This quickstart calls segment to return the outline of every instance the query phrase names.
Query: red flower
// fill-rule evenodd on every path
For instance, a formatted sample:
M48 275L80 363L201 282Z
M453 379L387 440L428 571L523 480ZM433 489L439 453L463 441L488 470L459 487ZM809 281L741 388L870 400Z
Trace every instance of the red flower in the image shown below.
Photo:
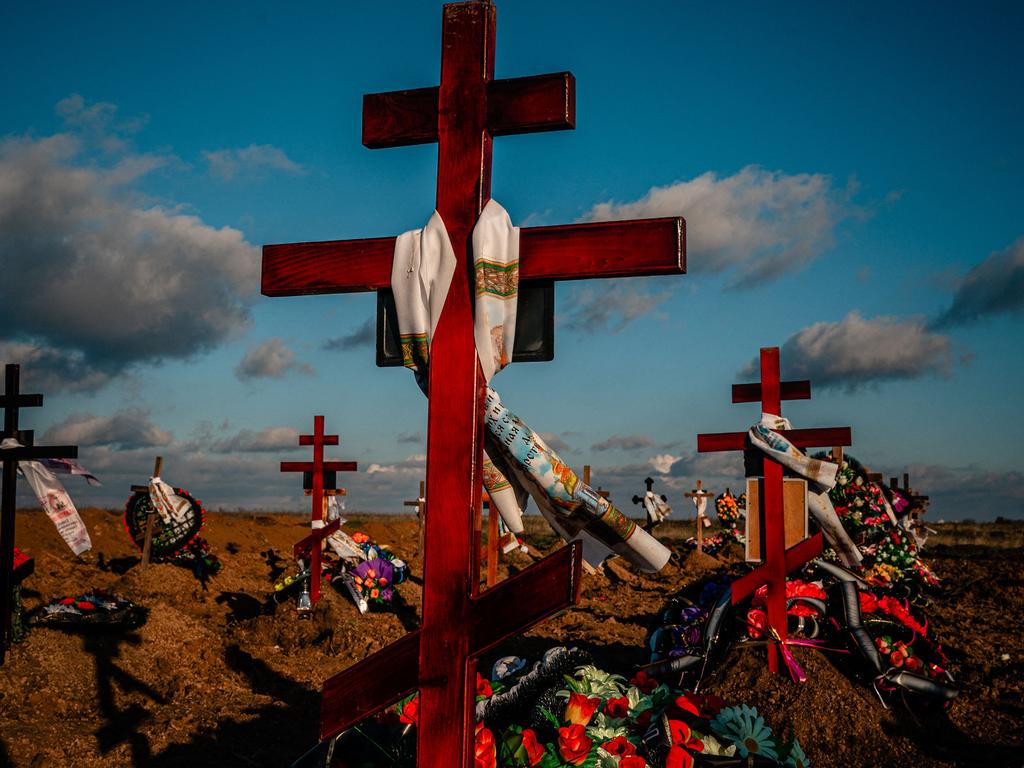
M630 756L626 756L621 758L618 764L618 768L647 768L647 764L643 757L636 755L632 755Z
M478 723L475 740L475 755L474 768L496 768L496 749L493 735L491 731L483 726L482 723Z
M530 766L536 765L542 758L544 754L544 749L538 741L535 732L530 729L524 729L522 733L522 745L526 752Z
M95 610L95 606L92 602L86 601L81 601L77 603L77 608L84 610Z
M618 698L609 698L606 703L605 712L609 717L618 719L627 717L629 709L629 701L627 697L622 697Z
M665 768L692 768L694 761L692 755L684 749L678 746L671 746L666 759Z
M589 723L601 700L596 697L589 697L575 692L570 694L569 700L564 713L563 719L571 725L578 725L583 726Z
M703 743L699 740L692 737L692 733L688 725L682 721L670 719L668 722L671 741L672 746L681 746L687 749L699 752L703 751Z
M760 638L767 634L769 625L767 615L765 611L759 608L755 608L748 611L747 618L748 627L747 630L751 638Z
M623 757L636 754L636 747L623 736L617 736L617 737L601 745L602 749L612 755ZM621 768L622 762L619 763Z
M643 670L639 670L629 682L644 693L649 693L655 689L659 684L657 680L649 675Z
M419 702L418 695L405 703L399 714L399 718L402 723L413 724L418 724L418 712Z
M558 746L560 754L563 760L572 765L581 765L587 757L593 744L592 740L586 736L584 725L574 724L559 729Z
M878 609L878 601L873 593L864 591L859 591L861 613L875 613Z
M477 671L476 678L476 696L478 697L489 698L493 693L490 681L482 677Z

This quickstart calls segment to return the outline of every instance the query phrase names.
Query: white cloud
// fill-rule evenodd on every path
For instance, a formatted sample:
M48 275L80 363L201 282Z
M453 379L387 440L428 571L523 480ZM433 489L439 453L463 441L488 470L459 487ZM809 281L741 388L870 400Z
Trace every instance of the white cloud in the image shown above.
M157 426L149 420L149 412L141 409L125 409L108 416L97 416L90 414L76 414L47 430L43 439L45 443L64 444L72 444L82 446L115 446L127 450L171 445L173 439L173 435Z
M749 166L732 176L722 177L711 171L694 179L652 189L640 199L632 202L609 201L595 205L584 218L592 221L654 217L683 216L687 219L687 247L692 272L734 272L736 285L745 286L773 279L804 266L833 246L836 228L841 221L857 212L849 189L837 188L827 174L790 174Z
M634 321L654 311L672 296L672 288L667 286L663 280L656 278L632 278L571 287L558 319L569 330L591 334L602 332L618 333Z
M889 380L913 379L928 375L947 375L951 366L951 342L947 337L930 331L922 320L881 317L865 320L856 312L851 312L840 322L820 322L803 329L789 338L781 348L781 359L784 375L790 378L809 378L815 386L841 388L852 391L863 386ZM756 358L740 374L745 377L756 376L759 370Z
M243 429L236 434L228 437L211 441L206 449L217 453L246 453L276 451L295 449L299 447L299 431L293 428L284 426L271 426L258 431Z
M244 148L209 150L202 152L203 158L207 161L211 175L226 181L242 175L257 175L264 171L275 171L293 175L304 175L307 169L289 158L281 149L268 145L252 144Z
M648 461L652 468L657 472L664 474L668 474L674 465L681 457L670 455L672 454L659 454L650 458Z
M605 440L591 446L591 450L602 452L610 450L620 450L631 451L653 447L655 444L651 438L643 435L635 435L621 436L616 434Z
M131 365L192 357L215 347L249 323L248 302L258 289L259 253L237 229L211 227L197 217L145 201L135 186L145 175L181 162L170 156L132 153L127 135L139 126L116 119L116 108L107 104L86 105L80 97L69 97L57 107L69 124L69 131L42 138L10 137L0 140L0 261L6 269L0 287L0 337L6 356L17 353L17 361L42 363L55 384L64 371L69 388L99 386Z
M951 305L933 324L936 329L966 324L990 316L1019 312L1024 308L1024 238L1020 238L1006 249L993 253L971 269L958 286Z
M295 371L309 375L313 375L313 370L309 365L296 361L294 352L286 346L280 338L272 338L254 347L250 348L237 367L235 372L237 377L242 381L260 378L281 378L290 371Z

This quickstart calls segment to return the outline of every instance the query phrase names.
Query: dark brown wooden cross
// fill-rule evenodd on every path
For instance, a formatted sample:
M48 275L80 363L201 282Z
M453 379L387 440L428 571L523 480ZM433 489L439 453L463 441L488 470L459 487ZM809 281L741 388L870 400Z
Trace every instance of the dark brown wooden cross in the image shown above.
M0 460L2 464L2 495L0 499L0 665L4 662L6 652L11 640L11 621L13 608L15 516L17 496L17 470L19 461L28 461L46 458L77 458L77 446L34 446L34 431L19 429L19 409L27 407L42 407L44 396L37 394L21 394L20 389L20 365L8 363L5 367L5 391L0 397L0 405L4 410L4 426L0 436L0 442L11 437L24 447L0 449Z
M311 473L312 481L312 499L311 522L315 525L317 521L323 522L324 512L324 474L340 471L357 471L357 463L346 461L324 461L324 445L339 445L339 435L324 435L324 416L318 414L314 419L314 433L310 435L299 435L299 446L311 445L313 449L313 460L309 462L281 462L280 468L282 472L296 472ZM294 548L295 557L307 560L310 571L310 602L314 608L320 597L321 567L321 552L323 540L337 530L341 521L337 519L329 524L313 530L311 534L296 544Z
M684 497L692 499L696 507L700 499L705 498L714 497L713 493L702 490L702 480L696 480L696 488L691 490L691 492L684 493ZM698 551L703 551L703 532L705 516L700 511L697 506L696 521L696 539Z
M781 643L787 640L786 576L819 554L822 549L822 538L820 532L786 550L783 511L783 466L766 458L763 462L764 492L760 507L764 560L763 564L732 583L732 600L734 605L762 586L767 584L768 623L778 633ZM809 380L780 382L779 348L760 349L761 383L737 384L732 387L732 403L760 402L762 412L781 416L781 400L810 399L811 389ZM821 446L848 446L852 443L850 427L832 428L780 430L780 434L798 448ZM698 434L698 452L747 450L747 432ZM776 646L770 645L768 655L769 667L773 672L779 669Z
M472 230L490 196L492 137L575 127L575 80L569 72L504 80L494 80L495 6L488 2L463 2L443 6L440 87L366 95L363 104L363 143L371 148L438 142L437 208L458 258L446 302L430 343L427 485L421 628L327 681L323 691L320 733L326 739L417 688L420 695L417 764L425 768L467 768L473 764L475 658L496 644L579 601L581 546L572 544L480 595L473 530L481 501L484 383L474 343L473 311ZM670 274L685 271L684 222L680 217L642 221L525 228L520 233L520 277L522 281ZM262 291L269 296L365 291L389 288L395 237L264 247Z

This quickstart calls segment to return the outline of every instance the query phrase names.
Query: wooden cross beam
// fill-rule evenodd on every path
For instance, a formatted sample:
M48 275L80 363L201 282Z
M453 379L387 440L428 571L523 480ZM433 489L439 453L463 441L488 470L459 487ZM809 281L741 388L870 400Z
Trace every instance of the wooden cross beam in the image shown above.
M822 538L820 532L786 550L783 517L783 466L766 458L763 462L764 494L760 508L762 517L760 529L764 538L764 564L732 583L732 598L734 605L762 586L767 585L768 622L784 643L787 638L786 575L822 552ZM780 381L779 348L760 349L761 382L757 383L732 385L732 403L760 402L762 412L781 416L781 400L809 399L811 395L810 381ZM852 443L850 427L837 428L793 430L778 430L780 434L799 448L819 446L848 446ZM747 432L698 434L698 452L745 450L747 439ZM775 646L770 646L768 655L769 667L773 672L778 671L778 659Z
M585 464L583 468L583 484L590 487L591 467L589 464ZM610 491L604 490L599 487L595 492L603 498L608 499L610 495Z
M144 570L150 565L152 539L154 532L155 520L157 516L155 505L151 505L147 514L140 568ZM154 462L153 477L159 477L162 471L163 457L157 456ZM131 485L130 490L134 493L150 493L150 487L147 485Z
M474 675L476 657L494 645L578 601L581 547L570 545L480 595L473 523L481 504L484 384L474 342L473 310L472 229L490 196L492 136L572 128L575 122L574 79L567 73L508 80L494 80L496 10L491 2L462 2L443 6L440 87L365 96L362 143L371 148L438 142L437 208L458 258L450 288L431 341L430 358L425 534L422 628L324 683L320 735L327 739L418 687L420 695L417 764L424 768L469 768L473 763ZM520 232L520 276L522 281L674 274L685 272L684 223L680 217L641 221L526 228ZM378 290L390 286L394 237L264 247L262 291L269 296Z
M317 414L314 418L314 433L310 435L299 435L299 446L313 446L313 460L309 462L280 462L280 472L309 472L312 476L311 524L314 528L313 534L296 544L294 552L296 557L301 557L308 551L310 574L310 604L314 608L320 597L321 567L321 552L323 539L337 528L337 520L332 522L333 530L327 533L321 532L332 526L323 527L324 507L324 476L326 472L357 471L357 463L345 461L324 461L323 450L325 445L339 445L339 435L324 435L324 416Z
M706 517L701 512L699 506L699 500L714 496L715 495L702 489L702 481L698 479L696 482L696 488L692 489L691 492L684 493L684 497L689 498L693 501L697 510L696 515L696 539L698 551L703 551L703 530L704 526L703 522Z
M5 367L5 389L0 398L0 405L4 410L4 426L0 436L0 442L9 438L16 440L23 446L19 448L0 449L0 461L2 465L2 494L0 498L0 666L4 662L6 651L11 641L11 623L13 608L15 517L17 497L17 470L19 461L30 461L45 458L77 458L77 446L34 446L34 431L19 429L19 412L21 408L43 406L43 396L38 394L22 394L20 390L20 365L8 363Z

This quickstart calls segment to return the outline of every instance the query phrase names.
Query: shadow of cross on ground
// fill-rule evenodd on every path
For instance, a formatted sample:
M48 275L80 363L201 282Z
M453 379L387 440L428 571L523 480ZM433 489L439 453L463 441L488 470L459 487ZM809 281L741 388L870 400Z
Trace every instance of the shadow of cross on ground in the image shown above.
M473 764L473 676L477 656L488 648L578 601L582 547L572 544L479 596L479 545L473 538L474 519L480 513L484 383L475 345L472 301L478 276L472 269L472 230L490 195L492 136L571 128L575 125L575 80L569 72L505 80L494 80L496 13L493 3L468 2L445 5L443 10L440 87L364 96L363 143L371 148L438 142L437 212L443 221L457 259L444 306L430 342L429 401L422 627L325 683L320 736L328 738L418 688L420 697L417 758L421 768L458 768ZM523 281L675 274L685 272L684 223L681 217L521 229L518 271ZM363 291L389 288L395 238L265 246L261 290L270 296Z

